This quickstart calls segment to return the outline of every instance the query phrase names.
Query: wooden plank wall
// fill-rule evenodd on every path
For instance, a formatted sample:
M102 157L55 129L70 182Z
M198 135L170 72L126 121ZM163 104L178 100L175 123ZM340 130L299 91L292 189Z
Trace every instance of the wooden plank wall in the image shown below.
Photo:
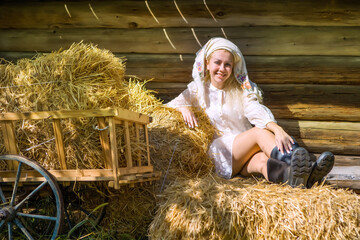
M328 150L333 151L336 155L336 165L360 165L360 2L344 0L296 0L292 1L242 0L197 0L101 1L0 1L0 57L10 60L33 56L35 52L47 52L69 47L71 43L81 41L94 43L128 59L126 73L146 79L155 78L147 87L157 90L165 102L179 94L191 80L191 70L194 59L194 54L210 37L225 36L238 45L246 59L250 78L265 91L265 104L271 109L281 125L293 135L312 152L317 153Z

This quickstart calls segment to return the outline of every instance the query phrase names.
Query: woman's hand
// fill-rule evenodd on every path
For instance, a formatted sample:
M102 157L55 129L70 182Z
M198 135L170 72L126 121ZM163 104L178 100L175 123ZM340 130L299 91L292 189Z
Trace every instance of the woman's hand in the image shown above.
M294 144L294 140L283 130L283 128L278 125L274 122L271 122L267 124L267 128L273 132L275 136L275 141L278 148L283 155L285 150L289 154L291 149L292 151L292 144Z
M183 118L185 122L189 127L194 128L195 126L198 127L198 123L196 118L193 112L187 107L180 107L175 109L179 111L182 113L183 117Z

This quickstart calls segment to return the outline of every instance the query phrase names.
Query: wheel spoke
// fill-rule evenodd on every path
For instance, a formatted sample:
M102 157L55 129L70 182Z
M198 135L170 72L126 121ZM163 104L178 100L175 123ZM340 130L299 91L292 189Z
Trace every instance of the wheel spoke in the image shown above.
M30 214L22 213L17 213L18 216L27 217L41 219L55 221L58 219L55 217L54 217L43 215Z
M46 180L42 183L27 196L18 204L13 208L16 210L20 207L29 199L43 187L47 182L47 180Z
M8 222L7 226L8 224L8 233L9 239L13 239L12 226L12 222Z
M10 206L13 206L15 200L16 192L17 194L17 189L21 173L22 162L19 162L18 168L17 171L16 180L14 186L13 192L10 204Z
M25 235L29 240L33 240L34 239L31 235L26 229L21 222L17 219L14 220L16 224Z
M0 185L0 198L2 202L2 203L6 203L6 199L1 187Z

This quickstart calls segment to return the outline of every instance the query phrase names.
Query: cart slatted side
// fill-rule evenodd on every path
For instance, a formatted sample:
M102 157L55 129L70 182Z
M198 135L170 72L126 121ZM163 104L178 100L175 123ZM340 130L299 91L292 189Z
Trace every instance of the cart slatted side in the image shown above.
M147 126L151 119L148 116L124 109L118 108L110 108L106 109L69 111L71 110L18 113L0 113L0 120L6 151L12 154L18 154L17 145L13 121L24 120L40 120L49 119L52 121L56 145L56 150L59 158L60 166L60 170L47 170L59 181L109 181L109 186L119 189L121 184L133 184L137 182L152 181L159 178L160 173L154 171L150 158L149 144ZM78 118L85 118L88 117L96 117L100 133L100 144L104 155L105 163L105 169L68 169L63 139L63 134L61 124L61 119ZM135 126L136 141L140 142L140 131L143 131L144 138L146 149L146 164L141 164L141 152L135 152L137 166L134 166L132 152L129 125L131 124ZM125 130L125 149L126 167L119 167L119 160L117 142L116 127L122 124ZM17 166L11 164L6 171L0 172L3 181L10 182L15 180ZM34 171L23 171L20 177L20 181L42 181L41 175Z

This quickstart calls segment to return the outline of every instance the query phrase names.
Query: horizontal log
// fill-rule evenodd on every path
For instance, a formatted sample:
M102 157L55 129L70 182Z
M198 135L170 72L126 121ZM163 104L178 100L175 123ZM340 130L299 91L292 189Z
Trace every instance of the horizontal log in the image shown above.
M169 53L194 54L199 48L198 39L201 44L205 44L209 38L217 36L223 36L221 30L217 28L195 28L197 39L190 28L167 28L165 35L164 29L158 28L156 29L139 29L135 30L121 29L58 29L54 30L34 29L4 29L0 30L0 51L53 51L62 48L68 48L72 43L82 41L95 43L101 48L106 48L113 52L132 53ZM247 27L229 27L224 29L229 39L239 46L244 55L327 55L360 56L360 27Z
M306 120L341 121L349 121L360 122L360 86L328 85L294 84L259 84L259 86L264 92L264 104L270 108L276 118L282 118ZM163 83L149 82L146 86L150 89L155 90L159 98L163 99L165 103L174 98L186 88L186 83Z
M278 124L283 127L286 132L298 139L299 144L306 147L310 152L319 153L326 151L330 151L336 154L355 155L360 155L360 143L358 140L360 137L360 122L336 122L314 121L306 121L282 119L278 119Z
M267 25L278 26L290 25L307 26L360 26L360 14L357 3L353 1L342 1L338 0L329 2L325 0L319 1L301 0L285 2L278 0L274 1L258 0L249 2L244 0L240 1L227 0L221 1L207 0L206 5L201 1L174 1L150 0L147 4L158 21L152 17L144 1L70 1L66 2L58 1L1 1L0 6L0 28L120 28L182 27L193 26L197 27L228 26L263 26ZM217 18L215 22L210 14ZM211 12L207 11L207 6Z
M360 156L356 156L340 155L335 155L335 165L338 166L360 166ZM317 156L315 157L319 157L321 155L319 154L314 154Z
M292 84L296 83L305 84L333 84L360 85L360 57L342 56L245 56L246 63L250 78L255 82L259 84L272 84L281 83ZM118 57L124 57L127 59L126 66L126 74L136 76L143 79L153 79L154 82L187 83L192 79L191 74L193 64L195 58L195 54L146 54L114 53ZM0 52L0 57L15 63L18 59L35 57L36 53L32 52Z
M328 56L245 56L246 63L250 78L255 82L261 84L279 83L324 84L331 84L360 85L360 57ZM126 74L135 75L141 78L146 79L154 78L154 82L171 82L188 83L192 78L191 74L194 61L196 55L190 54L179 55L173 54L116 54L119 56L125 56L127 60Z
M284 85L280 84L264 84L260 86L265 93L264 104L270 106L275 116L279 118L283 118L288 115L292 118L301 119L331 120L360 121L360 94L359 96L360 86L323 85L296 85L288 84ZM333 115L329 115L330 112Z
M335 166L332 170L327 176L326 178L326 182L334 186L334 187L347 188L360 190L360 166Z

